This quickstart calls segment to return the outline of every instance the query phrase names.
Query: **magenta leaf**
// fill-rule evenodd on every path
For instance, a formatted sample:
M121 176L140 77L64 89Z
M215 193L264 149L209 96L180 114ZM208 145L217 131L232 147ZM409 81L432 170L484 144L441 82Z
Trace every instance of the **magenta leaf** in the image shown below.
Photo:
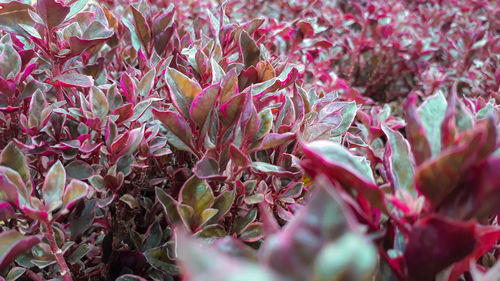
M38 0L37 3L36 10L38 14L42 19L47 26L51 29L57 26L63 22L68 14L70 12L71 8L62 3L58 2L55 0Z
M409 276L411 276L412 280L429 281L434 280L435 275L452 264L461 260L470 254L474 250L475 246L478 241L476 235L476 228L474 222L466 222L456 221L437 216L433 216L422 219L413 226L409 238L409 242L405 251L404 256L407 263ZM427 254L422 255L423 251Z

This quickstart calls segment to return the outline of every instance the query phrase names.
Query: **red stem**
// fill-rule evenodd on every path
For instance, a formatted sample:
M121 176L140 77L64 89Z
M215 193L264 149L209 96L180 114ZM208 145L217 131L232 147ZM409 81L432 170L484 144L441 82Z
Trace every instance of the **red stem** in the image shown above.
M25 275L29 278L34 281L46 281L46 280L38 275L34 272L28 269L27 271L26 269Z
M59 266L61 275L64 281L73 281L69 268L64 258L62 250L60 249L59 248L55 240L55 238L52 226L49 222L44 222L44 225L47 230L46 237L48 239L51 250Z

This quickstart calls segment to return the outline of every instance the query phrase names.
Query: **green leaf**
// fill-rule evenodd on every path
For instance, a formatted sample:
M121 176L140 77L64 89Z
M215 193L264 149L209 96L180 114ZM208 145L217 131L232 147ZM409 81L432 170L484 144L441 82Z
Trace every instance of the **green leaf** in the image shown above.
M63 202L62 201L66 179L66 172L61 162L57 161L50 169L46 177L42 188L44 201L47 212L52 212L61 206Z
M149 264L153 267L167 274L176 276L175 275L179 274L178 268L175 264L175 262L169 259L168 250L167 246L160 246L162 247L153 248L146 251L144 255Z
M447 102L442 92L439 91L435 94L427 98L418 109L418 114L421 120L426 133L426 135L431 146L432 155L434 156L438 154L441 150L441 125L444 119L446 112L447 106Z
M232 206L235 198L235 192L234 190L232 191L226 191L221 194L217 197L216 197L212 206L212 208L216 209L218 210L217 214L210 219L207 223L208 224L214 224L228 212Z
M147 97L152 89L155 81L156 72L156 68L153 68L145 74L140 81L137 87L139 92L139 95L143 97Z
M86 255L91 251L91 249L88 244L80 244L71 254L68 259L68 262L73 264L78 262L79 261Z
M75 205L75 203L86 196L89 188L87 184L81 181L73 179L66 187L64 192L63 199L63 212L67 212L71 207Z
M204 210L203 210L200 216L200 226L205 224L218 213L218 210L213 208L208 208Z
M201 217L202 212L206 209L210 208L213 204L215 199L212 190L205 180L199 178L193 175L190 179L188 179L181 189L179 199L180 202L189 206L192 207L197 217Z
M282 279L266 267L256 263L240 258L227 255L224 253L206 245L195 242L195 240L183 235L177 235L178 239L178 249L180 264L183 268L183 272L190 276L191 280L216 281L245 281L249 280L270 281L282 281L288 279Z
M162 206L171 224L177 224L182 221L181 220L177 208L177 204L175 200L168 194L162 189L158 187L155 188L156 193L156 197Z
M226 233L224 229L221 225L215 224L210 224L212 225L207 225L201 230L195 233L194 236L202 238L220 238L226 236Z
M67 20L71 18L79 12L86 6L89 0L77 0L77 1L71 4L69 13L67 15L65 20Z
M109 106L108 101L104 93L98 88L94 86L92 86L90 93L90 97L92 112L98 116L102 118L103 118L108 114L109 110Z
M339 136L346 132L353 122L357 112L358 108L355 102L353 100L352 102L340 103L341 102L336 103L332 103L333 105L338 106L342 105L342 109L340 111L340 116L342 117L342 121L340 123L336 128L331 131L331 135L332 137Z
M13 267L9 272L7 275L5 280L8 281L14 281L16 280L23 275L26 271L26 269L21 267Z
M54 77L54 80L59 82L62 86L67 87L72 87L89 88L93 86L94 85L94 81L92 77L78 73L65 73Z
M21 57L10 44L0 44L0 62L1 76L6 79L14 79L18 75L21 70Z
M321 176L315 178L315 182L311 189L314 191L305 207L302 208L283 230L266 238L260 249L260 253L261 261L277 272L287 277L292 280L310 280L314 266L314 262L322 248L341 237L345 233L349 231L349 225L346 219L346 215L353 215L346 212L349 210L343 206L334 188L325 177ZM348 255L344 251L342 255ZM290 268L290 264L295 265Z
M314 267L314 272L315 280L321 281L338 280L350 279L355 280L363 280L367 281L371 280L377 261L377 252L374 246L368 243L364 238L357 234L351 233L347 233L338 240L325 246L318 255L315 260Z
M384 124L382 124L382 130L387 137L389 143L386 145L385 158L386 169L388 172L391 181L395 189L403 188L416 196L416 191L414 185L414 169L409 157L410 153L410 148L408 143L400 133L391 129Z
M259 222L255 222L250 224L244 229L240 235L240 239L241 239L246 242L255 242L263 238L264 237L263 232L263 224Z
M86 179L92 176L94 172L91 166L86 162L79 160L74 160L65 167L68 177L78 179Z
M9 265L20 255L34 246L40 242L40 238L36 236L25 236L18 232L14 230L8 230L0 233L0 271L7 267Z
M170 90L170 95L173 103L176 107L186 118L190 117L189 113L193 100L201 93L202 89L197 82L189 78L180 72L176 70L171 68L167 68L165 76L166 81L168 86Z
M119 200L123 202L128 205L131 209L134 209L138 207L139 206L138 202L137 202L135 197L130 194L127 193L127 194L122 195Z
M21 177L23 181L27 188L28 193L30 193L32 188L31 180L29 171L28 166L26 160L24 156L17 147L12 140L3 150L0 156L0 165L8 167L16 171Z
M155 221L149 228L147 232L146 233L146 239L143 244L142 251L145 251L154 247L155 247L159 246L162 240L163 232L161 226L158 222L159 221Z

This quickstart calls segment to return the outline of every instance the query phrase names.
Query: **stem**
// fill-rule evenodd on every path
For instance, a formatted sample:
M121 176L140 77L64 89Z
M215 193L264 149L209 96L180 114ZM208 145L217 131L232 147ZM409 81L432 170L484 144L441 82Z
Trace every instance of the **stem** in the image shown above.
M62 250L58 248L55 238L52 226L49 222L44 222L44 226L45 226L47 230L46 237L48 239L50 247L52 252L55 257L60 269L60 271L64 281L73 281L69 268L63 256Z
M34 272L28 269L27 271L26 269L25 275L29 278L34 281L46 281L46 280L38 275Z

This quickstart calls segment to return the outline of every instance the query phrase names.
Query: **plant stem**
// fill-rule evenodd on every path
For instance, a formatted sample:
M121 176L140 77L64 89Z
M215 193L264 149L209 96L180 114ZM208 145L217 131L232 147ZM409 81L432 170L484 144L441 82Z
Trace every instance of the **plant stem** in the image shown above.
M73 281L69 268L63 256L63 252L62 251L58 246L56 242L52 226L49 222L44 222L44 225L47 230L46 237L48 239L50 247L52 252L55 257L60 269L61 276L62 276L64 281Z
M38 275L34 272L28 269L27 271L26 269L25 275L29 278L34 281L46 281L46 280Z

